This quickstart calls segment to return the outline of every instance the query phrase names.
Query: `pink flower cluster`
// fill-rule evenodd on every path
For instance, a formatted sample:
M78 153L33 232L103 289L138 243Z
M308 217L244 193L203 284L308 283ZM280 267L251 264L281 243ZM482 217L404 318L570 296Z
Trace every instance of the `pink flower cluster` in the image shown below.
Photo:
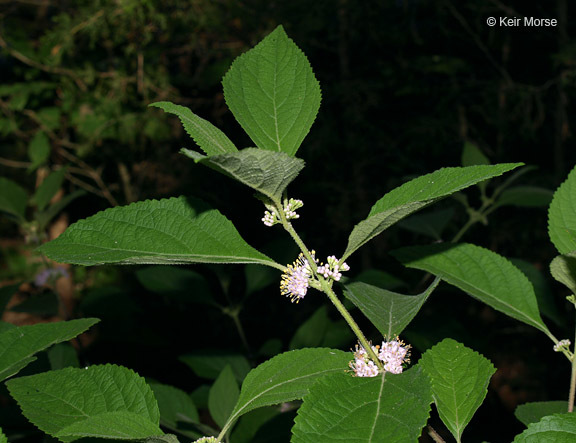
M389 341L383 341L381 346L372 346L372 349L384 366L384 372L389 372L395 374L400 374L403 370L403 365L409 362L410 346L397 338ZM356 349L354 353L354 360L350 362L350 367L353 371L355 376L360 377L374 377L378 375L380 371L376 363L370 357L364 348L360 345L356 345Z
M309 287L309 283L312 273L309 262L301 252L298 258L293 265L287 265L287 270L283 273L280 286L281 294L291 298L291 302L297 302L305 296ZM314 259L314 251L312 251L312 256Z

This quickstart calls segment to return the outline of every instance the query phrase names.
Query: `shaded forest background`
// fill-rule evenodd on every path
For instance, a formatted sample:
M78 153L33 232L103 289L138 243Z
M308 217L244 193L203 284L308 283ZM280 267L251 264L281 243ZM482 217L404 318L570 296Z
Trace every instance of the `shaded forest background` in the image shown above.
M243 237L251 244L291 262L296 253L280 240L278 230L262 228L263 205L247 190L177 154L181 147L195 148L176 119L146 105L163 99L184 105L222 129L239 148L253 145L226 107L220 81L233 60L280 24L307 56L322 87L322 103L317 120L298 153L308 165L290 189L290 195L306 202L296 227L321 256L342 253L352 226L364 218L377 198L410 178L447 166L460 166L464 142L474 142L493 163L521 161L538 168L522 176L522 184L555 189L576 163L573 108L576 95L576 51L574 14L568 0L547 1L495 0L444 1L406 0L371 2L335 1L134 0L50 0L0 1L0 173L32 192L49 172L66 168L61 197L81 188L88 192L65 210L48 233L48 237L72 222L106 208L145 199L190 194L204 199L233 220ZM314 296L295 307L280 297L276 282L257 291L241 306L250 348L244 349L226 313L181 305L172 298L159 299L134 276L138 268L70 269L67 309L55 315L60 318L90 313L111 319L85 351L86 363L115 362L191 391L200 384L175 357L188 350L225 348L245 351L255 362L263 356L256 353L271 337L279 339L278 351L285 350L291 335L326 301ZM511 414L516 405L527 401L564 399L567 395L568 367L535 332L442 285L407 333L418 353L445 336L454 337L489 357L498 369L487 401L470 426L469 441L508 441L523 428ZM463 240L486 246L508 257L522 258L545 272L554 252L547 236L545 208L506 208L496 211L485 226L477 224ZM32 280L43 264L30 253L34 238L43 239L32 223L20 226L0 217L0 284ZM373 241L349 262L353 276L366 269L385 270L400 277L400 289L416 291L422 275L405 271L386 253L395 247L433 241L412 229L397 227ZM235 306L248 288L241 267L197 267L217 296ZM558 26L538 28L487 26L487 17L557 18ZM467 213L453 199L440 206L450 214L443 239L449 239L466 222ZM562 289L542 275L560 313L566 311ZM560 337L570 336L566 315L554 325ZM42 290L31 284L22 288L24 299ZM20 315L11 320L22 323L36 321L33 317ZM88 298L95 291L106 292L105 298ZM478 204L478 195L469 193L471 204Z

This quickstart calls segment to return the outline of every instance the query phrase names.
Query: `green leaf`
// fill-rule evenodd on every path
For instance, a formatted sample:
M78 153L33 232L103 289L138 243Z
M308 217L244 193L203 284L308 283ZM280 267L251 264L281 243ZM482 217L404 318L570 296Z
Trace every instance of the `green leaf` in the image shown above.
M48 175L40 185L33 196L33 200L39 211L43 211L47 207L51 200L61 187L65 177L65 169L61 169Z
M554 279L563 284L575 294L576 294L576 254L559 255L553 259L550 265L550 272Z
M468 167L443 168L432 173L414 179L396 188L377 201L370 211L368 218L356 225L350 235L347 248L341 260L345 259L367 242L395 223L413 213L447 196L484 180L498 176L523 164L521 163L472 166Z
M235 375L238 382L242 382L251 369L249 362L245 357L239 354L229 353L211 353L203 351L196 352L180 356L179 360L189 366L197 376L215 380L226 366L230 365Z
M550 336L550 333L541 319L533 287L527 277L517 268L505 258L489 250L474 245L464 244L438 244L427 246L402 248L391 253L406 266L430 272L501 312L536 328Z
M210 288L205 278L200 274L192 270L174 266L165 266L159 265L146 267L137 271L136 276L139 282L148 290L152 292L171 297L183 302L197 303L211 305L215 305Z
M16 312L25 312L33 314L51 316L57 315L59 307L59 301L57 295L53 292L44 292L30 297L18 304L11 307L9 311Z
M209 122L199 117L186 107L164 101L150 104L150 106L157 107L169 113L177 115L182 123L186 131L194 140L201 149L209 156L234 152L238 150L225 134Z
M293 181L304 166L304 161L288 155L282 152L265 151L257 148L247 148L237 152L207 157L187 149L182 149L181 153L191 158L196 162L204 164L248 186L273 200L280 200L282 195L288 184Z
M464 145L461 159L461 163L463 167L478 165L489 165L490 161L476 145L472 143L467 141Z
M569 174L565 182L561 184L554 194L548 213L548 228L550 239L557 249L562 254L566 254L576 250L576 166Z
M235 422L238 417L254 409L264 406L268 406L303 398L307 394L310 387L320 378L329 374L343 372L348 368L348 363L352 358L352 354L336 350L324 348L316 348L314 349L304 349L287 352L276 356L260 365L249 373L243 383L238 401L228 421L230 423Z
M543 273L538 266L521 259L512 258L510 261L525 274L533 286L535 293L540 313L544 316L550 319L560 326L566 326L566 320L562 312L560 312L555 299L555 294L552 293L549 283L549 279L543 275Z
M523 207L546 207L552 202L553 193L549 189L533 186L518 186L505 189L499 196L494 206L506 206L504 205Z
M256 46L236 59L223 79L224 95L228 106L237 120L258 148L275 151L281 151L294 156L311 127L319 109L321 98L320 86L305 55L286 34L283 28L279 26Z
M51 150L49 140L45 133L39 130L32 139L29 144L28 149L28 156L32 163L28 170L30 173L36 169L46 161L50 155Z
M49 206L46 210L36 215L36 218L39 224L39 229L42 230L47 226L49 222L74 200L88 193L83 190L77 190L73 192L64 196L59 200L53 204Z
M6 436L3 432L1 428L0 429L0 443L8 443L7 437Z
M0 321L0 334L6 331L17 328L15 325L6 322Z
M20 286L20 282L12 285L8 285L0 287L0 318L1 318L5 309L7 304L18 290Z
M114 412L105 412L82 420L71 424L59 430L54 436L63 441L72 441L87 437L122 440L146 439L150 437L161 436L163 433L159 427L147 418L132 412L116 411Z
M533 402L520 405L517 407L514 413L517 419L527 426L533 423L539 422L543 417L555 414L563 413L568 410L568 401L545 401L543 402Z
M80 366L78 358L76 351L74 347L68 343L61 343L56 345L49 349L47 353L50 364L51 370L56 370L63 369L67 367L73 367L77 368Z
M398 226L404 229L433 238L435 240L442 240L442 234L452 218L455 212L453 208L449 208L447 209L439 210L423 214L417 214L399 222Z
M187 436L191 438L198 438L198 434L185 429L183 425L193 423L199 423L199 417L197 409L194 403L188 394L183 391L172 386L155 383L151 383L150 386L158 403L160 414L160 424L169 429Z
M112 365L88 367L84 369L68 368L9 380L6 384L10 393L17 401L26 417L36 426L44 432L65 441L71 441L81 437L97 437L123 439L140 439L164 434L158 427L160 416L155 398L151 390L142 378L129 369Z
M239 396L239 391L238 384L231 368L228 364L220 374L210 389L208 403L210 413L215 422L222 428L223 428L234 408Z
M84 265L94 265L107 263L128 264L172 264L195 263L256 263L275 267L279 265L247 244L240 236L231 222L218 211L195 199L182 197L159 200L149 200L132 204L124 207L111 208L72 225L56 239L40 247L39 250L55 261Z
M311 348L320 346L331 322L328 317L327 306L322 306L309 318L299 326L291 340L289 346L290 350L307 347Z
M70 340L88 329L100 320L88 318L55 323L38 324L27 326L23 326L5 331L0 334L0 380L3 380L15 374L29 363L35 359L34 354L45 349L54 344Z
M264 407L259 409L251 411L240 418L238 425L234 427L230 440L235 443L252 443L254 437L260 428L267 422L280 414L280 410L278 408L270 407Z
M424 353L419 363L431 380L432 392L440 417L457 441L460 442L463 431L486 397L488 385L491 377L496 370L490 361L476 352L451 339L446 339Z
M246 281L246 294L248 295L252 294L269 286L277 283L278 279L277 273L273 269L256 265L249 265L244 266L244 273Z
M514 438L514 443L573 443L576 439L576 414L572 413L567 413L543 417L539 422L530 424L525 431Z
M314 442L316 443L341 441L352 442L416 442L429 417L432 395L430 391L430 382L420 367L415 367L399 375L387 374L375 377L354 377L346 373L334 374L320 379L310 390L298 412L293 429L292 443Z
M393 337L400 334L417 314L429 296L439 283L439 279L436 279L425 291L420 294L414 295L406 295L397 293L362 282L355 282L345 285L344 296L362 311L364 315L368 318L384 337Z
M1 177L0 178L0 212L5 212L14 217L19 221L23 221L25 217L25 211L28 198L27 192L19 185L11 180Z

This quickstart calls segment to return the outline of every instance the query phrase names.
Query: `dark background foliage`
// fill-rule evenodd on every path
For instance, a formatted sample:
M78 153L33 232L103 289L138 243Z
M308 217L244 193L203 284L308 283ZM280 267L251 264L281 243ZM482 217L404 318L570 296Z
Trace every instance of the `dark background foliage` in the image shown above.
M400 0L373 2L334 1L130 0L32 0L0 2L0 174L32 190L49 171L67 167L64 194L80 188L90 192L70 206L60 221L66 224L109 207L144 199L190 194L203 198L232 219L245 239L256 247L278 251L284 263L295 258L285 243L270 243L284 233L261 226L262 206L246 189L178 155L180 146L195 148L176 119L146 105L164 99L187 106L222 129L241 149L252 144L226 107L220 82L230 63L280 24L308 57L321 84L323 99L317 120L298 153L308 164L289 192L306 203L296 227L321 256L343 252L349 231L384 193L411 177L447 166L459 166L464 141L473 141L493 163L521 161L539 168L523 177L522 182L555 190L576 162L572 133L576 74L575 19L569 0L544 2L513 0L467 1ZM263 358L255 351L270 338L280 338L284 351L296 328L326 301L312 295L296 307L280 297L275 282L240 303L250 350L244 349L231 319L216 310L159 297L142 287L131 268L74 270L74 311L67 315L101 315L105 320L94 343L83 352L86 363L115 362L192 392L199 384L176 356L197 349L234 349L246 353L255 364ZM488 398L468 430L468 441L508 441L523 428L512 415L515 405L532 400L565 399L569 368L535 332L442 285L409 329L416 355L443 337L454 337L489 357L499 369L492 382ZM544 270L555 253L547 238L545 210L505 208L493 213L487 226L477 225L463 239L529 262ZM353 277L362 269L386 270L403 278L405 291L416 291L422 275L403 270L386 252L398 246L431 241L405 229L392 228L350 259ZM5 282L32 279L34 267L22 262L26 230L2 218L1 275ZM205 276L217 300L233 307L241 302L246 286L243 268L199 266L192 268ZM555 27L488 27L487 17L529 17L558 19ZM30 172L29 147L38 131L48 136L51 151L38 168ZM452 200L442 205L457 208L443 238L450 239L466 220L465 211ZM553 285L558 309L565 309L562 289ZM100 300L93 291L113 291ZM556 326L561 337L567 336L565 325ZM469 193L470 202L478 205L478 194Z

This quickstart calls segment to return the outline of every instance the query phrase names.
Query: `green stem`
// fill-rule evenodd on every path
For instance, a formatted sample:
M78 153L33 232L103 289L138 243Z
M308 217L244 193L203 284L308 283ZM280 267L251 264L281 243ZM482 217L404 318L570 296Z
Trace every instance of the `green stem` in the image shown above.
M247 340L244 330L239 318L239 314L236 310L234 312L230 314L238 331L238 333L243 344L245 348L250 355L251 352L250 347Z
M332 302L356 335L360 343L364 348L370 357L378 367L380 371L383 371L383 366L364 335L357 324L333 291L330 283L323 278L317 275L316 270L315 261L311 253L285 216L284 211L277 205L278 214L280 215L280 219L284 228L291 236L297 244L308 261L311 265L310 268L314 276L320 283L322 291L326 293Z
M343 317L357 337L360 343L378 367L381 372L384 369L382 364L369 342L364 335L357 324L344 306L340 301L329 283L324 279L320 279L322 289L328 296L333 304Z
M572 367L571 376L570 389L568 403L568 411L569 413L573 412L574 407L574 403L576 391L576 360L573 353L571 361ZM576 331L575 333L575 344L576 342Z
M428 435L437 443L445 443L445 442L439 434L429 425L428 426Z
M468 221L466 223L459 231L450 242L454 243L458 242L461 238L468 230L468 229L476 223L476 220L473 220L471 216Z

